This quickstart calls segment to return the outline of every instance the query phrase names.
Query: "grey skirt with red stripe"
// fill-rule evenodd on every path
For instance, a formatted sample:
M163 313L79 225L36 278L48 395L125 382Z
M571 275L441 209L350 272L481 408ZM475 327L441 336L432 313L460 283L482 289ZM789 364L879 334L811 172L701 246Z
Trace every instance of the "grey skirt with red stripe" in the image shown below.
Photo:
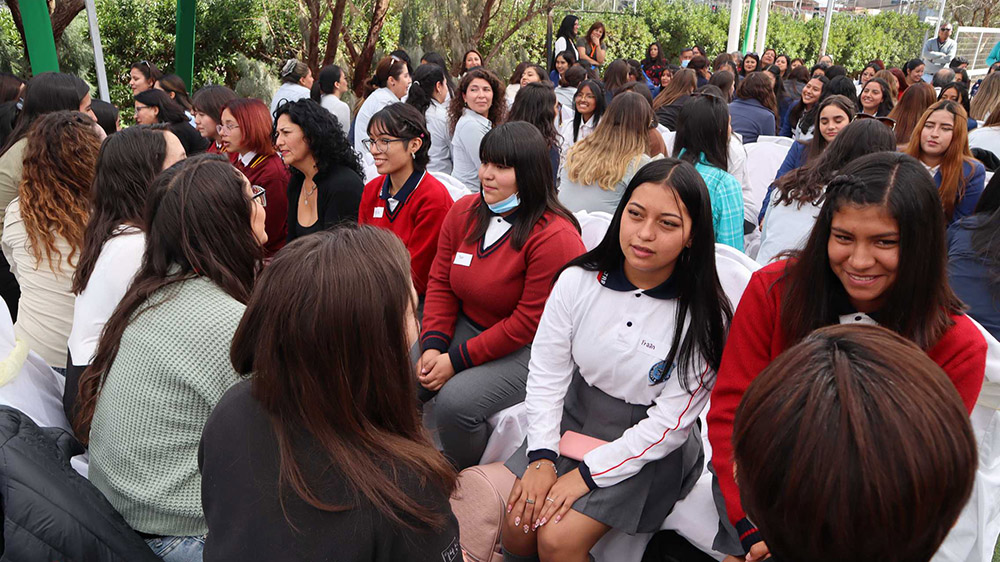
M702 473L704 458L699 429L695 426L684 444L665 458L648 463L635 475L611 487L595 489L584 495L573 504L572 509L613 528L630 534L656 532L677 502L687 496ZM573 431L607 441L612 441L618 438L628 429L647 417L649 407L629 404L587 384L577 371L574 375L565 399L560 432ZM520 478L528 465L526 440L504 465ZM556 461L557 473L562 475L575 469L580 462L561 456Z

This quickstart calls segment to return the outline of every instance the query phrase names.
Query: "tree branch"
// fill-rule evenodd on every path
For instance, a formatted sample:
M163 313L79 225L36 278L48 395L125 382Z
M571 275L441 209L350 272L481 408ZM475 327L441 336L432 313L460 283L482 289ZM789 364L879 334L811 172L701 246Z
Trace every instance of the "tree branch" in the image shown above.
M386 13L388 8L389 0L376 0L373 10L366 40L362 48L354 70L352 89L359 98L362 97L364 83L368 75L371 65L377 43L378 36L383 26Z
M328 34L327 41L326 50L323 61L324 66L331 64L335 61L338 45L339 32L343 26L344 16L347 0L336 0L336 4L330 5L334 0L327 0L328 4L333 13L332 20Z
M535 0L532 0L527 12L503 33L490 52L485 58L484 65L494 57L499 51L507 39L508 39L522 27L536 16L547 12L555 6L555 2L549 2L536 9L535 6Z
M57 43L60 40L65 30L75 18L85 7L85 0L62 0L57 2L54 9L51 14L51 22L54 38Z

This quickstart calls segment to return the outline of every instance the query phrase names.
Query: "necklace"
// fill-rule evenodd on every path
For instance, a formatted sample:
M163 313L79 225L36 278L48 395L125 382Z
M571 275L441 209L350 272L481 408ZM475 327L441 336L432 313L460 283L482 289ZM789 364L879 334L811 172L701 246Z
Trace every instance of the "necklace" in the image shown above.
M309 199L315 192L318 186L314 184L314 186L307 192L306 197L304 203L307 206L309 206Z

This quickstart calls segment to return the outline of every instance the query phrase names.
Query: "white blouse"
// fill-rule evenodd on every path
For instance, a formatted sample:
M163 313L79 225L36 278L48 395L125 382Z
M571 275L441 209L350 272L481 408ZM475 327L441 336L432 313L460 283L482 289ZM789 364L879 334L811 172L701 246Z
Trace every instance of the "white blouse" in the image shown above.
M446 105L432 99L425 113L427 128L430 134L429 162L426 169L431 172L438 172L451 175L453 167L451 148L451 137L448 126L448 113Z
M471 192L480 192L480 184L478 173L480 165L479 150L482 139L492 128L492 124L488 119L468 108L465 108L463 114L456 124L451 145L451 149L453 161L453 171L451 175L460 181Z

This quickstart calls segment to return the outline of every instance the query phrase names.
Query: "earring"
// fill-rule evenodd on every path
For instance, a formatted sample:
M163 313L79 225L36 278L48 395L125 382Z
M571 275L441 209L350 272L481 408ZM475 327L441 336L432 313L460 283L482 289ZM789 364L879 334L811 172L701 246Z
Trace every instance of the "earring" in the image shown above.
M411 157L414 161L415 159L415 152L412 152L411 155Z

